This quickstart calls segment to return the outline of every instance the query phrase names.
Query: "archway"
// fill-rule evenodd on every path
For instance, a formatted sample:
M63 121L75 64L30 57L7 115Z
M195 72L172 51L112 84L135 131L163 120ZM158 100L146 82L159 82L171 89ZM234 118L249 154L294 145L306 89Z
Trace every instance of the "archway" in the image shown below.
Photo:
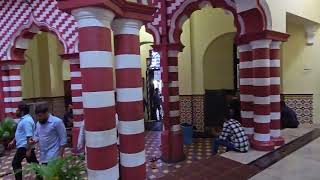
M59 55L63 50L62 44L59 42L54 34L46 32L41 32L41 34L38 34L33 37L28 44L28 48L26 50L24 54L25 63L21 67L21 85L23 101L27 103L33 104L31 109L35 109L33 105L35 105L40 102L48 102L51 111L54 115L63 119L64 114L67 101L66 97L68 92L70 91L70 87L67 89L63 88L65 83L70 77L70 72L68 72L68 69L64 69L63 63L67 63L63 61ZM63 74L67 74L67 77L63 78ZM33 115L33 112L30 113Z
M62 59L66 60L70 60L71 78L71 92L73 97L72 99L74 107L74 125L76 130L81 126L83 118L82 93L81 77L78 52L78 35L76 22L73 16L66 13L58 9L58 2L55 0L35 1L37 0L19 1L14 0L9 3L4 2L0 2L1 7L4 13L0 14L2 20L0 24L2 36L3 37L0 42L0 52L1 66L3 70L2 79L1 95L3 96L3 101L1 101L1 105L4 112L0 114L4 116L14 116L14 114L18 104L22 99L20 70L26 59L25 59L24 55L30 41L35 35L41 32L52 32L61 43L63 47L63 51L61 51ZM13 7L20 7L18 8L11 8ZM12 16L14 14L17 16Z
M233 106L236 104L240 106L237 95L238 87L238 75L237 71L238 63L237 54L235 53L236 49L234 45L234 40L235 33L226 33L219 36L213 40L207 48L205 53L203 57L203 76L204 100L203 104L204 108L204 118L203 122L206 135L215 135L211 133L216 133L216 129L221 129L223 124L224 120L225 113L229 103L232 101ZM236 111L235 118L240 122L239 115L240 117L239 111ZM238 110L241 107L232 107ZM232 99L227 97L233 97Z
M24 63L24 52L27 48L30 39L41 30L50 31L57 35L57 37L63 45L64 49L64 54L72 54L77 53L77 46L78 34L76 30L76 22L74 17L58 9L56 0L39 1L32 0L28 1L11 1L9 5L4 2L0 2L1 7L5 13L1 13L1 21L0 26L2 30L1 33L2 38L0 42L0 51L1 67L8 69L10 65L20 65ZM16 88L7 88L6 82L10 84L9 80L10 75L6 76L7 81L5 81L1 91L4 96L6 102L2 102L3 109L7 108L7 115L14 113L18 102L21 101L21 82L20 73L12 71L11 74L14 80L11 84ZM12 67L13 69L17 69L19 67ZM13 7L20 7L18 8L11 8ZM3 111L2 115L5 115ZM17 16L12 16L14 14Z
M170 103L165 104L165 114L167 118L167 129L179 124L176 120L179 115L172 116L170 112L179 110L179 106L173 105L179 102L177 91L177 86L172 86L173 81L176 85L177 80L176 76L177 72L172 69L177 67L177 52L181 51L182 47L180 39L182 31L182 25L190 16L195 11L205 6L210 6L216 8L221 8L231 13L234 17L234 23L237 28L237 34L235 41L239 47L240 57L240 88L243 126L244 126L247 134L252 140L252 144L255 149L266 151L274 149L275 144L280 145L284 143L283 139L280 132L280 95L279 66L278 62L279 56L280 43L288 38L287 34L271 31L272 25L270 13L267 3L263 0L252 0L246 1L234 0L203 1L188 0L171 2L168 6L167 12L159 11L154 14L155 20L147 25L148 29L154 36L157 47L162 56L162 63L164 82L166 82L163 92L167 92L165 99ZM159 2L153 3L160 7L164 5ZM162 18L165 13L167 18ZM168 35L167 39L162 35Z

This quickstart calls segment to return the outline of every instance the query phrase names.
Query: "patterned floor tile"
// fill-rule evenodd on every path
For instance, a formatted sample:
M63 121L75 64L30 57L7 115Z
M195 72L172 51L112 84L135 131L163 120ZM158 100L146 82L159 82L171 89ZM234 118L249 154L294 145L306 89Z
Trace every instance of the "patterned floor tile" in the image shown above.
M185 146L184 149L186 156L186 160L182 162L171 164L166 163L160 160L161 152L161 144L160 140L161 132L146 132L146 144L147 174L147 179L157 179L162 177L173 172L175 172L179 169L183 168L185 166L203 159L208 159L211 155L211 145L212 139L195 139L193 145ZM13 180L14 178L12 173L11 162L13 158L15 151L6 152L6 156L0 157L0 180ZM71 155L71 149L67 147L66 152L66 156ZM152 158L157 160L155 162L151 162ZM82 172L83 175L86 176L86 172ZM32 178L26 176L25 179ZM39 152L37 149L37 155ZM26 162L23 163L25 166Z

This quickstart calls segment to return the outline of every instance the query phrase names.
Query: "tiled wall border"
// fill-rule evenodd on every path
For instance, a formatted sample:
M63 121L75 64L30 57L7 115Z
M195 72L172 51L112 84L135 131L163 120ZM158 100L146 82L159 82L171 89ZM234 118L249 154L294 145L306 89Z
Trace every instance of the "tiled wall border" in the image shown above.
M298 119L301 124L313 124L313 95L311 94L283 94L286 104L296 112L297 116Z
M198 132L204 132L204 95L180 95L180 114L181 122L184 123L192 123L192 119L193 120L193 124L196 129L195 131Z

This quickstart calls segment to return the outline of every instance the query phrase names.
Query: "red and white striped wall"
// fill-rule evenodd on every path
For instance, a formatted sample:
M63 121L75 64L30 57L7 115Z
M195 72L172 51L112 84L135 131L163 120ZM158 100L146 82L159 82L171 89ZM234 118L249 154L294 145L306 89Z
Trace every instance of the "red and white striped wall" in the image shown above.
M271 138L273 142L274 142L276 146L280 146L284 144L284 139L281 135L281 109L280 100L281 82L281 78L280 80L281 74L281 66L280 58L281 60L280 50L282 41L274 41L271 43L270 52L270 78L271 87L270 85L271 105L271 122L270 126L271 130Z
M254 99L253 92L253 70L252 53L250 44L246 44L238 46L240 62L239 64L239 68L240 74L239 73L240 83L240 92L241 110L241 114L242 124L246 134L250 139L253 137L254 131L254 127L253 114L254 116L253 107L253 103Z
M113 12L102 8L94 7L78 8L72 12L78 22L79 42L79 50L81 73L83 79L82 84L82 93L84 113L85 133L87 156L88 179L93 180L106 180L104 179L117 180L119 177L118 155L117 142L117 132L115 118L115 103L113 79L113 60L111 39L111 30L110 25L115 15Z
M169 112L170 126L177 125L181 126L180 125L180 114L179 95L179 90L178 71L178 55L179 51L175 50L169 50L168 53L168 71L169 91Z
M2 84L4 99L4 104L5 116L7 116L15 118L15 114L18 107L18 105L22 100L22 89L20 71L21 65L5 65L3 66L2 67Z
M270 130L271 112L271 104L272 96L270 96L270 86L271 82L270 73L270 46L271 40L257 40L250 43L252 50L253 83L253 90L254 100L253 105L254 109L254 135L252 145L255 149L265 151L269 151L274 149L274 144L271 140Z
M117 111L119 119L118 129L120 141L120 173L121 179L126 180L134 179L135 180L142 180L146 179L146 161L145 152L144 129L144 122L142 82L140 58L139 32L142 22L131 19L117 19L113 22L115 53L116 81L117 103Z

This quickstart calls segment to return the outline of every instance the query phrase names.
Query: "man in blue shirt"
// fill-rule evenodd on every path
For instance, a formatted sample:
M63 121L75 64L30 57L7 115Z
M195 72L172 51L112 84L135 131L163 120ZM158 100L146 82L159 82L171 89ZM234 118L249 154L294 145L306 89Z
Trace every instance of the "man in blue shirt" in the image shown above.
M10 148L14 146L15 143L17 150L13 159L12 164L13 169L15 173L15 179L18 180L22 180L22 171L21 173L22 165L21 163L25 157L28 163L38 163L33 146L29 143L28 143L30 139L34 136L35 126L34 120L33 119L29 114L29 106L25 104L21 103L23 104L19 104L16 114L20 119L18 123L17 128L15 134L15 139L9 144Z
M54 116L49 113L47 104L41 104L36 107L35 112L38 122L36 125L36 129L35 136L34 140L31 140L31 143L35 143L37 142L39 143L40 153L40 161L43 165L44 164L48 163L48 161L61 157L63 157L64 154L64 150L67 143L67 138L66 129L63 121L59 118Z

